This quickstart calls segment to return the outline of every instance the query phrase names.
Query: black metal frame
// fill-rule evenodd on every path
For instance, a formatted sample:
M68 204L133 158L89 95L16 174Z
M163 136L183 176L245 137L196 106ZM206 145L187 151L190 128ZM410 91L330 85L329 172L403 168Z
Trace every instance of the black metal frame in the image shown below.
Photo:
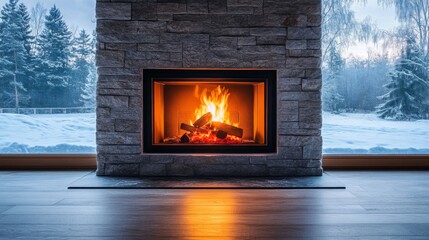
M229 154L273 153L277 153L277 70L244 69L143 69L143 108L142 143L143 150L142 153L189 153L193 154L204 153ZM265 112L266 128L265 139L266 144L233 144L229 145L213 144L153 144L153 97L154 81L192 81L198 79L203 79L207 82L213 81L246 82L263 82L265 87Z

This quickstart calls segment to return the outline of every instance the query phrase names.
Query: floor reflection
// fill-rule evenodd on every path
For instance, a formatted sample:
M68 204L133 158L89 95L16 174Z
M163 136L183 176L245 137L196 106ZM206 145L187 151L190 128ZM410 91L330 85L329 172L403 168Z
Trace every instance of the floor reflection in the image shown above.
M183 222L186 226L187 236L192 237L216 237L216 239L221 240L233 239L236 200L232 191L230 190L199 190L195 191L189 192L184 199L183 204Z

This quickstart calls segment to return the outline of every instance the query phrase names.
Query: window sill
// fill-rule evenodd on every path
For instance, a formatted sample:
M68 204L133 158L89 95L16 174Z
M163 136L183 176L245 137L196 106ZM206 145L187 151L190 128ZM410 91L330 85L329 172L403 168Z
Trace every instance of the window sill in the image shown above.
M326 169L429 169L429 155L364 155L344 155L324 154L323 157L323 168Z
M53 169L57 170L62 169L96 169L96 154L10 154L0 155L0 169L19 169L36 170Z
M429 169L429 155L333 155L327 154L323 156L323 168L326 169L409 169ZM0 169L15 170L24 169L28 170L71 169L96 169L96 154L13 154L1 155L0 153Z

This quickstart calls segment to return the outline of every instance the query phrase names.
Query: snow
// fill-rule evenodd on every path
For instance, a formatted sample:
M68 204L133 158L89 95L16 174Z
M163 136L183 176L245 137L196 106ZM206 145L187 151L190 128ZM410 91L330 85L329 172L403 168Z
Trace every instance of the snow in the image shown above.
M95 151L95 113L85 113L83 114L39 114L33 115L11 114L0 114L0 153L94 153Z
M401 154L429 154L429 120L407 121L397 121L380 119L374 113L368 114L349 113L341 114L332 114L323 112L323 126L322 130L323 142L323 149L324 153L334 153L357 154L367 153L372 154L388 154L392 153Z
M324 148L324 153L359 154L365 153L384 154L394 153L413 154L429 154L429 120L409 121L393 121L380 119L374 114L358 114L354 113L338 114L323 113L323 127L322 132ZM51 114L41 115L0 114L0 153L95 153L95 113L85 113L83 114Z

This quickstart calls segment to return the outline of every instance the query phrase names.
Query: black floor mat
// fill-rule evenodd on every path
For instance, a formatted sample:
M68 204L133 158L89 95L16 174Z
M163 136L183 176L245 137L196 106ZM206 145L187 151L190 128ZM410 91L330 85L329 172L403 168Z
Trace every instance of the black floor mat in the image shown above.
M150 177L140 178L96 176L94 171L71 184L67 189L345 189L345 185L335 178L326 173L322 176L300 177L249 177L243 178L221 177L169 177Z

